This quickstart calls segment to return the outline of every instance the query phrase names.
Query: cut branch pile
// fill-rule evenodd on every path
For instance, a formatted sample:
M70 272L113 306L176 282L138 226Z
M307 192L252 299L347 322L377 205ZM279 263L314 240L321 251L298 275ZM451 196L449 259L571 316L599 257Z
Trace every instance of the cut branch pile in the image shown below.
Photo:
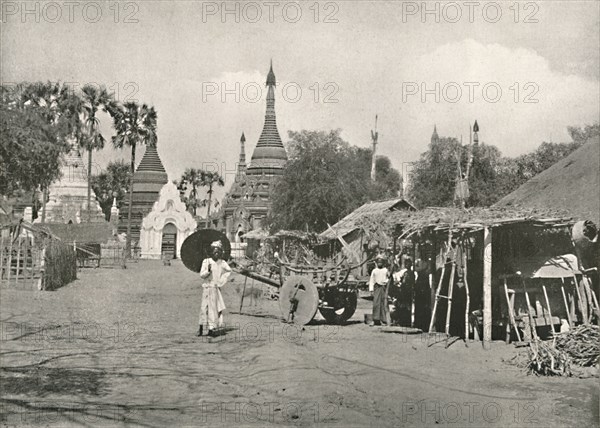
M542 342L531 342L530 344L528 368L529 373L532 374L550 376L571 376L570 363L569 355L565 352L554 347L552 343Z
M586 367L597 366L600 362L600 327L592 325L580 325L567 332L557 335L556 342L556 348L561 351L569 355L571 362L579 366Z

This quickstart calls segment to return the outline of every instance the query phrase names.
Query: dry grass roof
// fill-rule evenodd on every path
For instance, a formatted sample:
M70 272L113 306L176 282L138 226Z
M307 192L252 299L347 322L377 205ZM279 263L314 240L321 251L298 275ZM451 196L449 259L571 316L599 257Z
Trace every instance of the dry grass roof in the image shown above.
M113 230L111 224L102 222L102 223L61 224L44 223L46 224L36 223L35 225L38 229L49 232L63 241L69 243L75 242L82 243L104 243L110 240L113 235Z
M399 198L382 201L370 202L365 204L358 208L331 227L333 230L328 229L320 234L319 237L324 240L336 239L336 235L343 237L357 229L361 228L364 220L365 216L371 216L385 214L398 211L414 211L415 207L404 199Z
M462 229L468 231L480 230L486 227L497 227L520 223L548 227L559 227L571 225L574 220L565 212L560 210L534 209L527 210L523 209L481 208L462 209L449 207L440 208L436 207L430 207L415 212L401 211L390 213L387 221L402 227L405 232L428 229L434 231L451 229L456 230Z
M589 219L600 225L600 137L595 137L578 149L546 170L531 179L516 190L499 201L495 206L510 208L539 209L561 209L578 219L583 220Z

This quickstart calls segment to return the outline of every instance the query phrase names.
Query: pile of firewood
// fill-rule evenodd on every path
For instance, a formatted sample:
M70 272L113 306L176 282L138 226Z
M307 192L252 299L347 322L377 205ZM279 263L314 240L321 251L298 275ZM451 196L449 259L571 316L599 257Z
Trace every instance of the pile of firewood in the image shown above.
M600 362L600 327L592 325L580 325L567 332L558 334L556 338L555 347L559 350L568 354L572 363L579 366L585 367L598 366Z
M570 361L569 355L565 352L557 348L551 343L539 341L530 342L529 359L527 367L530 374L550 376L571 376Z

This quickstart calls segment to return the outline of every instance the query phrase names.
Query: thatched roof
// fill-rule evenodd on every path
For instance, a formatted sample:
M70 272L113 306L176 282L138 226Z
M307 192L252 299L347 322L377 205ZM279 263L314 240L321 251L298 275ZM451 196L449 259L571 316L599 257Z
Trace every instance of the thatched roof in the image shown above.
M364 204L338 222L329 229L321 233L319 237L324 240L337 239L337 235L343 237L357 229L361 228L363 221L366 216L371 216L390 213L396 211L416 211L415 207L406 200L401 198L372 202Z
M309 242L313 242L318 240L318 236L315 234L310 232L306 232L294 230L281 230L276 233L272 235L267 236L264 238L268 240L287 239L293 239L301 241Z
M268 231L267 231L263 229L255 229L251 231L244 234L243 237L246 239L255 239L260 240L265 238L269 235Z
M600 161L600 137L594 137L580 148L530 180L494 205L498 207L536 209L563 209L576 218L584 220L589 219L600 225Z
M398 211L387 215L386 221L400 226L405 234L428 229L433 232L451 230L476 231L488 227L496 227L514 224L530 224L534 226L555 227L561 227L570 225L574 222L567 212L557 210L525 209L479 208L463 209L448 207L430 207L415 212L405 211Z
M102 222L102 223L61 224L42 223L36 223L35 226L40 229L49 232L63 241L70 243L74 241L80 243L104 243L110 240L113 235L113 230L111 224Z

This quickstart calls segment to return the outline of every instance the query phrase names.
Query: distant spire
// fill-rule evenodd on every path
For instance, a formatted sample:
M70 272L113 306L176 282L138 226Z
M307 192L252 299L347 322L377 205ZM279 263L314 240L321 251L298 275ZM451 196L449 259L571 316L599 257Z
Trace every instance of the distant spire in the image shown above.
M437 127L435 123L434 126L434 130L431 139L432 144L434 142L440 141L439 140L439 135L438 137Z
M245 143L246 139L244 133L242 133L240 140L240 147L241 145L240 154L238 168L238 173L243 173L245 172L247 167L246 162L245 147Z
M276 80L275 75L273 71L273 67L272 58L270 64L270 69L267 76L266 86L275 86L276 84Z
M479 142L478 134L479 130L479 127L476 119L475 122L473 126L473 140L474 144L478 144Z
M376 115L375 120L375 130L371 132L373 148L372 151L372 156L371 175L371 179L372 181L376 181L376 151L378 140L377 124L378 120L378 115Z

